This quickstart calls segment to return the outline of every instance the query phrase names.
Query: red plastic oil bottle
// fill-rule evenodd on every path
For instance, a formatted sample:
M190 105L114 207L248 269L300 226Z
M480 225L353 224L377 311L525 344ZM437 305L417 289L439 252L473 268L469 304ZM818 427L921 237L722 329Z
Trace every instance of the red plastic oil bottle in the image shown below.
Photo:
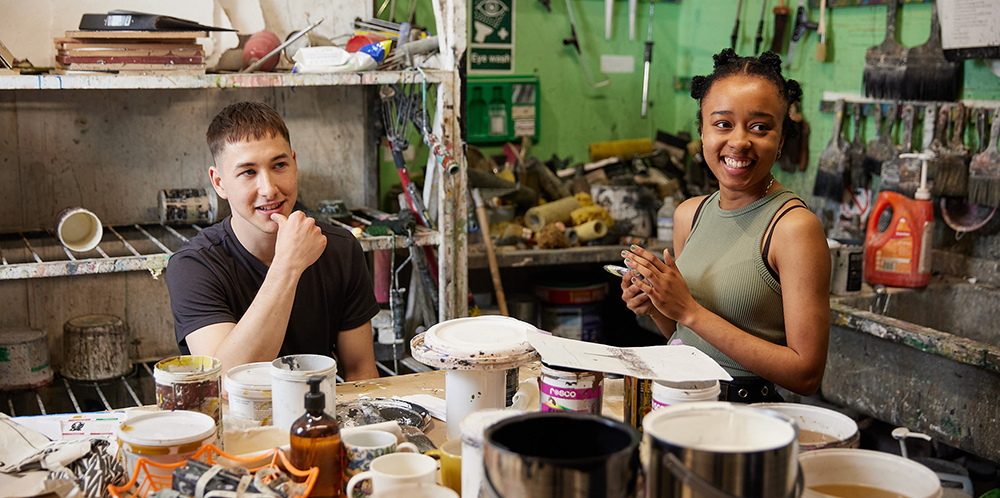
M927 286L930 276L931 252L931 242L933 230L933 206L926 185L926 157L922 154L913 154L913 156L924 160L921 185L913 200L896 192L884 191L880 193L869 218L865 241L864 279L867 283L899 287L919 288ZM883 212L891 205L892 211L891 221L884 231L878 231L878 222Z

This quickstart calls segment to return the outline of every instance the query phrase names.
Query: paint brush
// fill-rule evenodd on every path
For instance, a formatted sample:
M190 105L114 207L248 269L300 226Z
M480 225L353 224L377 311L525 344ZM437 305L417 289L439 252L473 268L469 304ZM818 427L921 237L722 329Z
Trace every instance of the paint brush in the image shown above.
M852 108L854 119L854 138L850 145L850 188L869 188L871 177L864 167L864 162L866 156L861 127L863 121L862 104L853 104Z
M846 144L842 137L842 127L845 110L845 100L837 100L835 104L835 113L833 127L833 134L826 149L822 152L818 162L818 169L813 191L813 195L824 197L838 202L842 200L845 181L845 174L848 168L849 159L845 152Z
M1000 205L1000 154L997 149L1000 136L1000 107L993 114L993 118L990 135L990 140L985 152L981 152L974 157L970 166L969 179L969 201L977 204L996 207Z
M958 99L962 78L962 64L948 61L945 57L940 35L940 27L936 1L931 4L931 29L928 41L922 45L910 48L907 53L905 75L900 88L902 98L910 100L953 101Z
M883 163L894 158L898 151L892 140L892 131L899 111L898 104L892 103L889 108L883 128L882 109L881 104L875 104L875 110L876 138L869 142L864 159L864 168L871 175L880 175Z
M921 185L921 174L922 165L920 160L911 159L903 163L900 172L899 192L907 196L913 197ZM930 152L935 126L936 109L934 103L928 103L925 108L923 123L924 138L922 142L924 152ZM937 157L923 161L923 165L927 170L926 176L928 188L933 189L933 185L930 181L937 173Z
M900 176L902 168L907 159L901 158L898 154L895 158L882 164L881 175L881 191L899 191ZM906 104L903 109L903 146L901 153L911 153L913 148L914 113L915 111L913 105Z
M783 47L783 41L786 30L788 16L790 12L790 8L786 6L784 0L780 0L779 6L777 6L772 10L775 16L774 23L774 34L773 36L770 50L776 53L780 53Z
M886 37L880 45L870 47L866 53L863 81L866 96L878 98L900 98L900 88L906 73L907 49L896 41L895 35L896 23L897 1L887 1Z
M963 136L965 129L966 110L963 104L958 103L955 110L955 118L951 141L945 146L941 146L939 150L939 158L937 162L938 170L932 191L935 195L942 196L967 197L969 190L969 150L964 143Z

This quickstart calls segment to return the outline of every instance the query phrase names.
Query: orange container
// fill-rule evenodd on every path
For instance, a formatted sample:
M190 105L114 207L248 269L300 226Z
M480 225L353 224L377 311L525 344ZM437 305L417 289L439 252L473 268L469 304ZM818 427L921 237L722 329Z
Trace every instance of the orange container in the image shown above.
M252 474L264 468L278 468L290 474L293 478L304 479L303 483L305 490L302 494L291 498L300 498L309 496L317 478L319 471L316 467L306 470L300 470L292 466L284 453L278 447L260 456L249 458L236 457L223 452L211 443L203 446L191 458L211 464L219 463L220 459L238 463L253 464L263 461L269 462L262 466L248 469ZM122 486L117 486L109 484L107 489L112 497L119 498L126 496L137 498L148 498L162 489L170 489L172 482L172 476L159 476L157 472L149 472L149 467L168 470L172 473L173 469L184 466L188 460L167 464L155 463L141 457L136 463L130 480ZM138 481L140 474L144 476L141 481ZM275 477L264 478L265 482Z
M933 228L933 206L930 200L915 200L895 192L884 191L879 194L877 201L869 218L865 241L865 254L864 277L869 284L880 284L890 286L915 288L924 287L930 282L931 244ZM878 221L885 210L892 207L892 216L888 227L882 232L878 232Z

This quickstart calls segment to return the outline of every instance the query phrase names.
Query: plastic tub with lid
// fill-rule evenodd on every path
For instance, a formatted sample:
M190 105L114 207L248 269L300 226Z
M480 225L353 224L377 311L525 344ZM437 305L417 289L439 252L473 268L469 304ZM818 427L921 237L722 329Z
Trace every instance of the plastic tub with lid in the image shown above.
M216 443L216 424L212 417L198 412L182 410L152 412L134 416L119 424L115 431L120 448L120 460L130 477L139 459L144 458L156 464L170 464L186 460L204 445ZM155 476L170 477L173 470L148 466L149 472ZM142 482L145 476L139 475L136 482Z
M271 368L271 362L256 362L233 367L227 372L224 384L224 388L228 394L229 408L228 415L242 420L258 422L260 426L272 425Z

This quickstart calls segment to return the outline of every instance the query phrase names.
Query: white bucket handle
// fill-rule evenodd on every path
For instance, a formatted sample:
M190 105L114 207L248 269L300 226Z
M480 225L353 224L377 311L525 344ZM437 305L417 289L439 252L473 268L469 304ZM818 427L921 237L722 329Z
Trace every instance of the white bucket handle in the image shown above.
M667 451L664 459L667 469L684 484L696 489L700 493L710 498L739 498L723 490L718 488L710 482L683 464L679 458L671 452ZM800 463L797 470L797 475L795 484L790 492L785 498L800 498L804 490L804 478Z

